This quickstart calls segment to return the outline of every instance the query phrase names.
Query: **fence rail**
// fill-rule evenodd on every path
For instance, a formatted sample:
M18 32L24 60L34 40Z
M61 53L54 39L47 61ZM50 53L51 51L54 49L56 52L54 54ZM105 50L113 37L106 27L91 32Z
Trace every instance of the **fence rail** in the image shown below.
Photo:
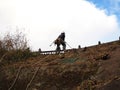
M44 55L49 54L55 54L60 53L64 53L64 50L56 51L57 50L53 50L49 51L41 51L40 54L46 54Z
M73 51L77 49L66 49L68 50L63 51L65 50L55 51L57 50L45 51L41 51L40 54L45 54L43 55L52 54L61 54L67 52Z

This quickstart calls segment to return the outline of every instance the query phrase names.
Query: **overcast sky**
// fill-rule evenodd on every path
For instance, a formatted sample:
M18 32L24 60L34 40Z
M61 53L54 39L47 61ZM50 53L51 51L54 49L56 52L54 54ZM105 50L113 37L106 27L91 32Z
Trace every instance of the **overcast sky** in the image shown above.
M0 0L0 30L1 34L2 34L7 31L12 32L17 28L18 28L27 34L27 38L28 38L30 46L31 46L32 50L37 50L40 48L43 50L53 50L56 48L53 44L51 47L49 45L57 38L60 33L64 31L66 34L66 42L73 48L77 48L79 44L82 47L89 46L97 44L99 40L100 41L104 43L115 40L117 40L120 35L120 12L119 14L120 8L120 0ZM69 48L69 46L66 47Z

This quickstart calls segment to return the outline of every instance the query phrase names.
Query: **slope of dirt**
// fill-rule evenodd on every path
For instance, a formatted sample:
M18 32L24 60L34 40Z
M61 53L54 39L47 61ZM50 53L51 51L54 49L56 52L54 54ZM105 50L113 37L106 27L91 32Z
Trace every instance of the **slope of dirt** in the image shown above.
M78 49L74 49L67 51L63 54L49 55L40 55L36 57L30 58L26 60L12 63L6 63L6 61L1 63L0 66L0 90L114 90L119 90L120 86L120 57L119 59L120 53L120 41L115 41L113 42L99 45Z

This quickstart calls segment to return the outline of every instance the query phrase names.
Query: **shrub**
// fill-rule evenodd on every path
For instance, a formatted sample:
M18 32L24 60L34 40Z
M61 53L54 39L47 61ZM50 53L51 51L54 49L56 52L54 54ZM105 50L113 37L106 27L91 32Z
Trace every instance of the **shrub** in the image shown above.
M1 39L0 40L0 57L5 56L3 58L6 60L18 60L25 59L29 57L30 57L31 53L30 48L28 46L27 40L25 34L19 31L17 31L13 34L8 33Z

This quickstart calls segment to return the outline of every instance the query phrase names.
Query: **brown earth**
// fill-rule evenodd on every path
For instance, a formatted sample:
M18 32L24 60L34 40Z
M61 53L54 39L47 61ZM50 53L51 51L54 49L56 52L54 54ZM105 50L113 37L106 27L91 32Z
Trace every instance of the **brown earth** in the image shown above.
M119 90L120 86L120 41L115 41L113 42L107 43L99 45L77 49L72 49L68 51L63 54L45 55L40 55L36 57L29 58L29 59L12 63L7 63L7 61L4 61L0 63L0 90Z

